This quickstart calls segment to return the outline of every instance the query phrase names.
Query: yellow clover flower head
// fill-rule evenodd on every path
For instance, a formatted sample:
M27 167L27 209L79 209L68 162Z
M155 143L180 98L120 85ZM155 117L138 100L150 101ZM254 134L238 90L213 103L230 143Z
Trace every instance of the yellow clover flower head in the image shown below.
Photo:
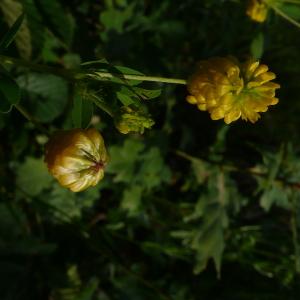
M252 20L260 23L264 22L266 20L269 8L266 0L249 0L248 3L246 13Z
M45 160L47 164L49 172L54 176L63 187L67 187L74 192L79 192L84 190L91 186L95 186L104 176L104 168L108 160L108 157L102 136L96 129L71 129L73 130L60 131L54 134L50 139L46 145Z
M268 106L277 104L278 100L275 96L275 90L279 88L279 85L271 81L276 78L275 74L268 71L267 65L262 65L257 61L251 59L244 63L240 63L235 59L230 57L228 58L212 58L208 60L200 62L196 71L188 81L188 90L190 94L186 99L189 103L197 105L200 110L209 112L213 120L223 119L228 124L241 118L254 124L260 117L259 113L268 111Z

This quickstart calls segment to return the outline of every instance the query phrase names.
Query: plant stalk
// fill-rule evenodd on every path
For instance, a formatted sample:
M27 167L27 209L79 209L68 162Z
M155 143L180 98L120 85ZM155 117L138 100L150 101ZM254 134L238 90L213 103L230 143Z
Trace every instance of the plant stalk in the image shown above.
M48 136L49 134L48 130L44 127L37 121L34 118L24 107L19 104L14 104L14 106L20 113L20 114L30 122L34 124L39 130Z
M62 77L70 81L74 81L83 79L88 78L92 78L96 80L104 81L109 79L116 78L130 80L146 81L155 82L174 84L179 84L184 85L187 83L185 79L180 79L160 77L140 75L124 74L117 74L109 72L97 72L87 73L75 70L69 70L32 63L24 60L10 57L6 56L0 55L0 62L17 66L21 66L39 72L48 73Z
M176 84L180 84L184 85L186 84L186 80L182 79L169 78L161 77L150 76L138 75L125 74L121 75L107 72L94 72L94 74L95 74L101 78L105 79L118 78L130 80L146 81L155 82L165 83ZM93 78L95 78L94 75Z

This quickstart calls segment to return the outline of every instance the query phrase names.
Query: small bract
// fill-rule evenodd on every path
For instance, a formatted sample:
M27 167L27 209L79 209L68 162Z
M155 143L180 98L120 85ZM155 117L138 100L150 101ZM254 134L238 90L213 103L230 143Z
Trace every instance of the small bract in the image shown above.
M97 130L92 128L87 130L81 129L76 129L61 131L54 134L50 139L46 145L45 160L47 164L49 172L55 177L62 186L68 188L74 192L79 192L84 190L91 186L95 186L104 176L104 168L108 161L108 157L103 138Z

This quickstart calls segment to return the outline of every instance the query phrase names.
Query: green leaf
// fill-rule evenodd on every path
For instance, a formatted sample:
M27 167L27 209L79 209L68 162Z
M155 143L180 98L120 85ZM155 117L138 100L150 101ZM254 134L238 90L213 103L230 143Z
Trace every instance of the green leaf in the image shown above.
M139 106L141 105L141 100L145 100L152 99L158 97L161 93L161 89L150 90L138 87L132 86L133 87L123 86L125 85L121 86L119 91L116 92L116 95L123 105L128 106L132 104Z
M138 172L138 176L142 185L147 189L151 190L156 187L159 187L162 183L166 183L170 181L171 177L171 172L168 166L165 165L161 152L158 147L152 147L145 153L141 157L141 164L140 168Z
M126 9L124 10L118 10L112 7L111 7L104 11L100 14L100 20L104 26L105 26L107 31L113 30L120 34L122 34L124 30L125 24L125 22L129 20L132 16L135 3L130 4L132 5L127 5Z
M0 73L0 112L5 113L10 112L10 111L14 105L18 103L20 101L21 95L20 89L17 83L11 78L6 74L2 73Z
M74 127L79 128L87 128L91 121L91 119L93 115L93 102L84 96L84 91L77 91L75 94L73 101L72 112L72 118Z
M139 99L138 96L133 89L133 87L122 85L121 85L119 89L120 90L116 92L117 99L118 98L123 105L128 106L132 104L134 104L137 106L139 106L141 104Z
M99 282L98 278L92 278L85 287L83 287L78 296L76 296L74 300L92 300L95 293L96 293L99 283Z
M50 187L53 180L48 171L46 165L43 160L31 157L27 157L24 163L18 167L17 172L17 177L16 181L19 188L27 194L31 196L36 196L40 194L43 190Z
M299 4L292 4L288 3L280 4L279 7L283 12L291 18L295 20L300 21L300 1Z
M48 35L52 34L45 30L46 29L43 16L41 15L36 6L36 1L34 0L23 0L22 2L23 6L26 16L27 25L30 32L32 48L37 51L41 51L43 49L44 45L45 37Z
M31 112L38 121L45 122L50 122L52 121L63 113L67 103L68 95L68 89L67 84L62 78L49 74L45 74L29 73L18 78L18 82L21 88L25 90L29 93L30 99L30 108Z
M114 70L115 68L120 74L121 75L137 75L141 76L144 75L144 74L134 69L128 67L120 66L114 66ZM126 79L125 81L130 85L134 86L139 84L143 81L137 80L130 80ZM123 80L120 82L124 84L124 80ZM119 80L121 79L115 79L120 81L117 82L121 81ZM121 77L122 79L122 76Z
M138 214L141 207L141 200L143 189L143 187L139 186L132 186L130 187L124 191L122 200L121 204L121 208L127 211L128 215L130 216L134 216Z
M3 238L5 240L9 240L23 235L25 231L26 221L26 217L24 213L19 207L12 203L0 202L0 224L1 222L0 231L0 242ZM1 241L0 244L1 246Z
M138 87L134 87L132 88L135 93L140 96L143 100L152 99L159 97L161 94L161 89L151 89L151 90Z
M237 200L238 196L237 191L229 177L217 168L211 168L211 173L208 179L208 182L205 188L205 192L201 194L200 198L194 206L194 208L192 212L183 217L183 222L187 224L184 226L180 225L179 229L172 232L171 234L173 237L182 239L183 245L191 250L195 257L194 272L197 274L203 271L206 267L209 260L213 259L218 274L220 277L222 255L225 247L224 234L224 230L228 227L229 223L227 211L234 211L232 206Z
M250 47L251 53L253 57L253 58L257 59L261 59L262 55L263 55L264 47L264 37L263 33L259 33L253 40Z
M15 36L15 42L18 49L19 53L22 58L28 59L31 57L32 49L31 41L32 41L27 19L28 18L26 13L26 17L23 22ZM15 0L2 0L0 3L0 7L2 10L4 19L9 26L13 26L16 20L24 11L23 6L19 1Z
M198 218L199 219L197 227L191 228L187 231L183 230L175 231L170 234L174 237L182 239L184 245L188 246L191 250L195 252L195 256L196 262L194 268L195 275L201 272L205 269L209 259L213 258L218 273L220 274L222 254L225 246L223 233L224 227L224 217L226 220L226 215L222 206L218 202L211 198L201 197L197 203L197 207L202 208ZM197 217L195 218L188 217L188 222L197 220Z
M116 95L117 97L123 105L128 106L134 103L135 103L134 98L127 95L127 94L120 92L116 92Z
M108 149L110 154L111 160L106 169L106 172L116 174L114 181L117 182L131 182L135 176L135 164L141 152L144 148L144 145L138 141L134 140L127 139L123 146L113 146Z
M58 0L39 0L39 5L36 6L39 11L40 9L41 15L45 16L44 20L48 25L52 32L58 37L59 37L62 42L67 44L67 46L70 46L73 40L74 30L74 22L73 18L70 14L65 11L61 4Z
M263 209L268 212L273 205L278 205L276 206L280 207L287 209L290 209L290 205L289 198L291 191L282 187L278 186L275 183L274 185L266 190L265 190L260 199L260 204Z
M83 209L88 209L93 206L95 202L99 199L99 186L89 188L85 191L80 193L76 193L72 192L66 188L62 187L55 181L52 185L51 192L47 194L44 201L52 207L53 209L52 213L58 223L68 221L74 218L81 218Z
M209 166L203 161L199 159L194 159L192 162L192 167L198 184L203 184L209 175L210 174L209 170L210 166Z
M5 35L0 42L0 52L6 49L11 44L15 37L23 22L25 15L23 14L21 14L17 19L10 29Z

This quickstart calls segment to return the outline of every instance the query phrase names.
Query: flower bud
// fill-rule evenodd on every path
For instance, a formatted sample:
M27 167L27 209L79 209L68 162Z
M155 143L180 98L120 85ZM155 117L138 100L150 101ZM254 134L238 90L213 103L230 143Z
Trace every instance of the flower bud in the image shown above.
M91 186L95 186L104 176L104 168L108 160L108 157L102 136L96 129L91 128L86 130L80 129L75 129L56 132L50 139L46 145L45 160L47 164L49 172L54 176L63 187L67 187L74 192L79 192L84 190Z
M145 128L147 129L151 128L154 124L154 122L150 117L150 116L139 110L131 108L127 106L122 106L119 113L115 118L115 126L118 130L120 132L124 134L129 134L127 133L133 132L140 133L140 134L144 133Z
M262 65L257 61L251 59L244 63L240 63L233 58L213 58L206 61L200 62L196 71L188 81L188 90L190 94L186 99L189 103L194 104L201 110L209 112L213 120L223 119L228 124L240 118L253 123L257 121L260 117L259 112L267 112L268 106L277 104L278 100L275 96L275 90L280 87L277 83L270 82L277 77L274 73L268 71L267 65Z
M266 20L268 12L269 9L266 1L264 0L249 0L248 3L246 14L254 21L262 23L263 22Z

